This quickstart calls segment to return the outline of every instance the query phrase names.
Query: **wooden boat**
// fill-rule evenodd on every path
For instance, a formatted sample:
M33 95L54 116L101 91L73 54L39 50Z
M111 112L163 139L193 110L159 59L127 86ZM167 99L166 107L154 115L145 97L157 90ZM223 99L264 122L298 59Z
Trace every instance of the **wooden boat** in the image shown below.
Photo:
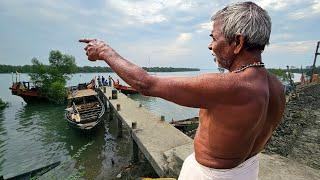
M199 117L194 117L192 118L183 120L175 121L173 121L173 120L169 123L181 131L184 132L193 131L191 130L197 129L197 128L199 124Z
M90 130L96 127L100 124L101 124L101 118L105 111L105 107L104 105L98 96L97 92L91 89L81 89L83 90L79 90L71 92L68 96L68 106L66 110L65 117L69 124L78 129L83 130Z
M126 95L131 94L138 94L139 92L133 88L129 86L126 86L118 84L114 84L114 88L115 88L121 92L122 93Z
M34 86L32 83L22 81L24 82L13 82L11 87L8 89L10 89L12 94L15 95L22 97L25 102L28 103L44 102L48 102L49 101L47 97L41 95L39 88L40 87L35 84Z
M112 78L113 83L113 87L120 91L122 93L126 95L131 94L138 94L139 92L135 89L129 86L121 85L118 80L116 83Z

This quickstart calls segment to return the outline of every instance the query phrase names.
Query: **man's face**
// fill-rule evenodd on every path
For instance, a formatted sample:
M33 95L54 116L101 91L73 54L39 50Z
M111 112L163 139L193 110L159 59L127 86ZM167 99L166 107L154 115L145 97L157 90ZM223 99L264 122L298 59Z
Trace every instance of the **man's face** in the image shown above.
M233 61L234 57L233 49L231 45L228 43L224 37L224 36L221 31L221 24L219 20L213 22L213 29L210 35L212 37L212 41L209 45L208 47L214 57L215 62L219 65L217 66L224 68L229 69Z

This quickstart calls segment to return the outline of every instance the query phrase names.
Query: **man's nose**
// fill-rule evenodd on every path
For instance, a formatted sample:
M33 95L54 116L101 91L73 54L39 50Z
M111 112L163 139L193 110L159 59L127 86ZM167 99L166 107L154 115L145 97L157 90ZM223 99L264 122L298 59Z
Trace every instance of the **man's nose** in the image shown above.
M209 43L208 48L211 52L212 49L212 45L213 44Z

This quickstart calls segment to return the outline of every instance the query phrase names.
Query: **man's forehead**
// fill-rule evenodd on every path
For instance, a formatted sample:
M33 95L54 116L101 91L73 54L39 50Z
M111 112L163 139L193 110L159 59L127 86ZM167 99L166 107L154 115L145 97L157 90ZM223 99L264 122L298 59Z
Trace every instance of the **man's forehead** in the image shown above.
M220 25L221 24L217 21L213 21L212 24L212 29L211 33L213 33L219 31Z

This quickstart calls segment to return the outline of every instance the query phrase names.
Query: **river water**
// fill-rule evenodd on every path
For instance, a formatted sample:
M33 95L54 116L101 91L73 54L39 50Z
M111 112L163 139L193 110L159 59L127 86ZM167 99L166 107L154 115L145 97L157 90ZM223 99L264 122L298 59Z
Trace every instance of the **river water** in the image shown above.
M131 158L131 149L132 143L128 133L125 129L124 138L116 138L117 134L116 123L108 120L108 116L106 114L104 125L91 134L83 134L70 127L64 119L64 106L60 106L48 104L29 105L24 102L22 98L12 95L9 89L12 82L12 74L0 74L0 97L9 103L9 107L0 112L0 175L4 175L4 177L9 177L36 169L57 161L61 162L56 171L51 177L53 179L71 179L82 175L86 179L113 179L121 170L124 166L128 165ZM136 101L140 101L142 105L157 115L164 115L167 120L175 119L176 120L190 118L198 115L198 109L183 107L159 98L149 97L139 95L135 95L130 97ZM74 74L68 82L68 86L80 83L88 82L95 76L102 75L105 77L111 76L115 79L119 78L113 73L105 73L95 74L87 73L85 74ZM184 72L166 73L154 73L160 76L190 76L208 72L215 72L213 71ZM28 81L29 79L27 74L21 74L20 81Z

